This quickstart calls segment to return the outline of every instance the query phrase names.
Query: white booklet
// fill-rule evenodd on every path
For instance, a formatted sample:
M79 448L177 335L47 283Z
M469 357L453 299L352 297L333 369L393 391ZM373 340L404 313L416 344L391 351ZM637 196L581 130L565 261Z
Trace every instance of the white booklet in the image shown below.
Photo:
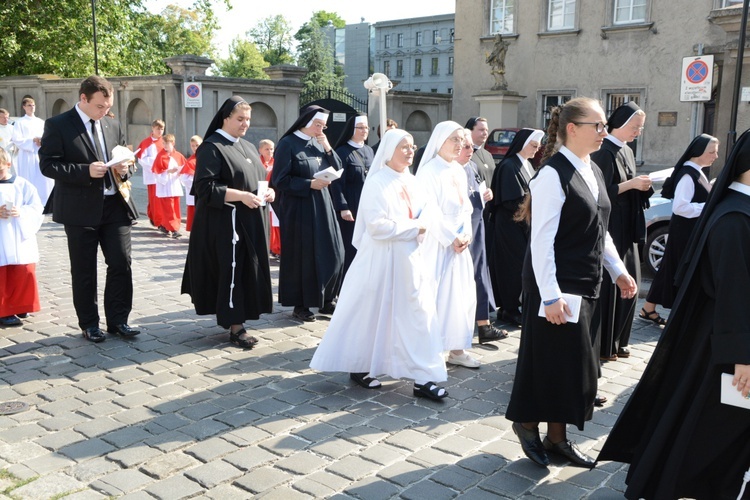
M743 397L740 391L738 391L736 387L731 384L734 377L732 374L722 373L721 378L721 394L720 399L721 403L747 409L750 409L750 400Z
M343 172L343 168L337 171L334 167L330 166L324 170L314 173L313 177L317 179L322 179L331 182L340 178Z
M105 164L108 167L115 166L126 162L135 160L135 155L141 150L132 151L126 147L119 145L114 147L110 156L111 157L110 161Z
M582 296L575 295L566 293L562 293L561 298L565 300L571 312L571 315L566 315L567 321L571 323L577 323L579 320L580 311L582 299ZM541 317L546 317L544 303L542 302L539 309L538 315Z

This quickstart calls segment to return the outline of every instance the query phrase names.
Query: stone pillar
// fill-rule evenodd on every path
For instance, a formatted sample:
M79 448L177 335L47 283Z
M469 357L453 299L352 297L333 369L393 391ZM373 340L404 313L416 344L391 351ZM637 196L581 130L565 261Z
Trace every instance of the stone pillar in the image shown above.
M163 59L163 60L172 70L172 75L180 75L184 77L200 76L204 76L209 67L214 63L213 59L186 54Z
M296 82L294 83L300 83L302 78L304 77L307 72L306 68L294 65L283 64L279 65L276 65L264 68L264 72L268 75L271 80Z
M479 116L486 117L491 128L514 128L518 127L518 105L525 97L514 91L505 90L491 91L483 91L473 97L479 104Z

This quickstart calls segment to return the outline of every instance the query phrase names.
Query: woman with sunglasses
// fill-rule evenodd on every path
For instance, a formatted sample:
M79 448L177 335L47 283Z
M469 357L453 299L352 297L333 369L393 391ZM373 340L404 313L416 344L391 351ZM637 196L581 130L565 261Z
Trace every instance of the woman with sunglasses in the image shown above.
M599 354L593 342L599 325L599 315L596 308L600 285L605 276L603 265L616 282L625 297L633 297L636 292L635 282L625 268L607 231L610 204L600 169L590 160L589 155L600 148L606 134L606 120L599 101L588 98L576 98L553 110L548 131L546 160L530 184L530 207L523 205L530 213L530 242L523 268L523 327L514 383L506 416L510 420L526 456L544 468L550 463L548 453L558 455L578 466L593 468L596 461L582 452L567 438L566 425L570 423L583 430L585 421L592 419L599 371ZM539 422L547 422L547 437L540 441ZM562 145L557 153L552 153L558 138Z

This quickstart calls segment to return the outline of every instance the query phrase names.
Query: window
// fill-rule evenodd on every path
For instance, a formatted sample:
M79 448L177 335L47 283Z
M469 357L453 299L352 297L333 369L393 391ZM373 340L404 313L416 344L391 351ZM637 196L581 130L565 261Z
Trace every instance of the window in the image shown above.
M490 28L491 34L511 34L514 30L514 0L492 0L490 16Z
M433 93L437 93L438 91L438 89L436 88L432 88L431 91Z
M614 13L614 24L641 23L646 21L647 0L615 0Z
M450 30L450 43L453 44L455 40L455 31L452 27Z
M575 20L576 0L548 0L548 15L547 30L566 30L575 28Z
M403 76L403 60L397 60L396 63L396 76L401 77Z
M740 5L743 3L743 0L722 0L721 2L721 6L722 8L731 6Z
M415 59L415 68L414 75L417 76L421 76L422 74L422 60L420 59Z
M431 75L438 75L439 64L438 59L439 58L432 58L431 63Z
M391 35L385 35L384 38L384 48L390 48L391 44Z
M549 123L552 108L565 103L571 99L572 95L559 95L549 94L542 96L542 114L541 121L543 130L547 130Z
M399 33L397 36L397 47L403 47L403 34Z
M419 30L416 34L416 46L420 46L422 45L423 33L420 31Z
M390 61L383 61L383 72L385 75L390 77Z
M440 42L439 30L433 30L432 35L432 42L434 46Z
M448 74L451 75L453 74L454 68L454 57L452 56L451 55L448 59Z
M415 88L414 91L416 92L420 92L421 90L421 88Z
M453 88L448 88L448 92L449 94L453 94Z

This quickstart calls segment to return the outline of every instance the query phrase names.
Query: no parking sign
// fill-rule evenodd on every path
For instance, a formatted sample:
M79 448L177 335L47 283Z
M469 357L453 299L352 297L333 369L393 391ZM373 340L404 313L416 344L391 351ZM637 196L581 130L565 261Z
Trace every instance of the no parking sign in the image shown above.
M198 82L185 82L183 85L183 95L184 103L186 108L202 108L202 83Z
M705 56L697 56L683 58L681 78L681 91L680 100L684 102L697 101L709 101L711 98L712 82L714 61L713 55L707 55Z

